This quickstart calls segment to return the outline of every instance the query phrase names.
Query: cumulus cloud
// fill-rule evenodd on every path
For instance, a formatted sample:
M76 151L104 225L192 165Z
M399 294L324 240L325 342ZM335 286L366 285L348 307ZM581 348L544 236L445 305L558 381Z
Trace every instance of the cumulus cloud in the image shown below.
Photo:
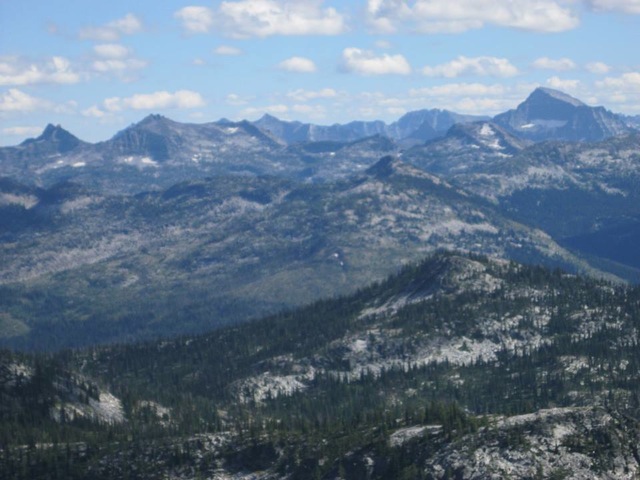
M577 13L569 7L565 0L458 0L454 2L447 0L416 0L412 2L404 0L368 0L366 11L368 23L378 33L392 33L408 28L421 33L457 33L490 25L544 32L558 32L573 29L580 23Z
M94 46L93 49L96 55L103 58L116 59L120 59L128 57L131 51L126 47L120 44L100 44Z
M39 63L27 63L16 57L12 57L0 59L0 86L19 86L37 84L73 84L77 83L81 80L81 76L73 69L69 60L63 57L55 56L43 62Z
M326 88L319 90L315 91L311 91L302 89L298 89L287 93L286 96L292 99L297 102L306 102L311 100L322 99L334 98L338 96L337 91L331 88Z
M580 84L579 80L571 79L562 79L556 76L554 76L546 80L547 85L555 89L562 90L575 90Z
M462 113L487 115L499 113L514 107L537 86L525 83L509 84L494 83L488 84L472 82L468 83L449 83L409 90L410 106L414 110L416 104L427 105L431 108L439 108L451 110Z
M567 58L553 59L546 57L542 57L535 60L532 64L534 68L540 69L544 69L560 71L564 71L571 70L576 68L576 64L571 59Z
M592 63L588 63L585 67L589 72L596 74L604 74L608 73L611 69L612 68L608 65L602 62L590 62Z
M346 23L343 15L333 8L323 8L323 0L308 0L303 2L296 0L240 0L238 1L223 1L216 10L200 7L191 6L183 8L173 15L182 22L184 30L190 33L203 33L211 31L214 27L235 38L264 37L275 35L336 35L342 33L346 30Z
M304 73L312 73L316 71L316 66L312 60L302 57L292 57L279 63L278 66L279 69L291 72Z
M242 55L243 51L240 49L236 47L225 45L220 45L214 49L214 53L218 55L227 56L235 56Z
M134 56L132 51L128 48L120 44L112 44L103 44L95 45L93 49L97 59L92 62L91 67L94 72L105 74L115 74L121 77L125 77L128 72L141 69L147 66L147 62Z
M106 116L107 114L105 111L101 110L98 106L94 105L82 111L81 114L86 117L98 118L102 118Z
M96 40L103 42L111 42L118 41L123 35L132 35L141 31L143 27L142 22L133 13L129 13L123 17L110 22L102 26L92 26L81 28L79 35L82 39Z
M52 103L47 101L30 95L18 89L12 88L0 94L0 112L28 112L43 109L48 109L52 107Z
M375 75L394 74L407 75L411 73L412 69L405 57L399 54L395 55L384 54L380 56L376 56L373 52L363 50L356 48L347 48L343 51L342 60L342 68L344 71L356 73L364 75Z
M100 112L119 112L125 110L150 110L199 108L205 105L203 97L197 92L186 90L180 90L175 92L162 91L146 94L136 94L130 97L113 97L105 99L103 103L103 108L92 107L84 111L86 115L93 116L100 116Z
M127 59L112 59L98 60L93 62L92 65L93 70L100 73L122 73L127 71L141 69L147 66L147 62L146 61L134 58Z
M212 10L206 7L198 6L187 6L175 12L174 17L181 21L184 31L190 34L207 33L213 27L214 21L214 14Z
M640 93L640 72L629 72L617 77L608 77L601 81L596 82L596 87L614 89L620 93Z
M438 77L453 78L465 75L494 76L497 77L511 77L519 74L518 69L505 58L501 58L485 56L471 58L463 56L459 57L447 63L435 66L425 66L422 71L424 75L432 77Z

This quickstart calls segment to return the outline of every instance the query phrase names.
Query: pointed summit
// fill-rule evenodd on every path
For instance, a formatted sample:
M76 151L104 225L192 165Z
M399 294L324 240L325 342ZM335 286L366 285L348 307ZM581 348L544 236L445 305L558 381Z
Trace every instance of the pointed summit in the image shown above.
M535 141L556 140L581 141L599 141L612 136L629 133L629 129L621 118L602 107L590 107L579 100L563 92L547 88L539 87L530 94L527 99L514 110L510 110L494 117L494 122L512 133Z
M587 106L583 102L561 91L544 87L538 87L531 93L526 102L535 103L555 103L559 102L568 104L576 107Z
M20 146L35 148L33 147L41 148L43 147L47 150L51 150L60 153L65 153L84 143L79 139L59 125L48 124L41 135L34 139L28 139L21 143Z

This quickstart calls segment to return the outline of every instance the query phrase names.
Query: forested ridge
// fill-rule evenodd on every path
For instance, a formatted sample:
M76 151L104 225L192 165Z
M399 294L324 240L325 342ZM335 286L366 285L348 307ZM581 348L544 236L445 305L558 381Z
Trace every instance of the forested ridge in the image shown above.
M534 438L544 438L559 421L569 433L555 434L549 460L532 466L534 472L561 475L574 455L587 455L590 471L610 476L624 457L627 472L638 471L637 445L640 409L638 328L640 321L640 289L542 268L468 255L439 253L353 295L313 303L307 307L202 335L135 344L116 345L42 355L2 352L1 417L2 471L10 478L87 478L153 478L160 473L189 478L259 472L267 478L465 478L466 461L456 460L461 453L488 445L500 452L530 448ZM588 429L589 434L578 435L578 428Z

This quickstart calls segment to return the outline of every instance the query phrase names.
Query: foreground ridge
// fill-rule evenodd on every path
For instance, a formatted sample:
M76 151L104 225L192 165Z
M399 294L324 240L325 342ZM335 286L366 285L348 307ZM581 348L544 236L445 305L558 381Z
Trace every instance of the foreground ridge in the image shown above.
M483 256L442 252L401 270L397 275L342 298L318 302L306 308L196 337L62 353L42 362L36 357L4 353L2 358L3 470L18 478L36 478L56 464L62 478L80 478L90 472L93 478L172 476L176 478L238 478L485 478L496 476L567 478L634 478L639 470L638 326L640 319L639 289Z

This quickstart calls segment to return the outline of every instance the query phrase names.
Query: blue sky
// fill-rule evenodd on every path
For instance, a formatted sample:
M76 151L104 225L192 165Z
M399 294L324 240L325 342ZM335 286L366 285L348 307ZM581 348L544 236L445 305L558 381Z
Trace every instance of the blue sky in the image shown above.
M0 0L0 145L13 145L40 133L47 123L59 124L86 141L106 140L119 130L155 112L179 121L202 123L223 118L253 120L268 112L280 118L326 124L375 119L393 121L408 111L426 108L446 108L460 113L493 114L515 107L538 85L561 89L592 105L603 105L616 112L640 115L640 0L325 0L129 1L57 0Z

